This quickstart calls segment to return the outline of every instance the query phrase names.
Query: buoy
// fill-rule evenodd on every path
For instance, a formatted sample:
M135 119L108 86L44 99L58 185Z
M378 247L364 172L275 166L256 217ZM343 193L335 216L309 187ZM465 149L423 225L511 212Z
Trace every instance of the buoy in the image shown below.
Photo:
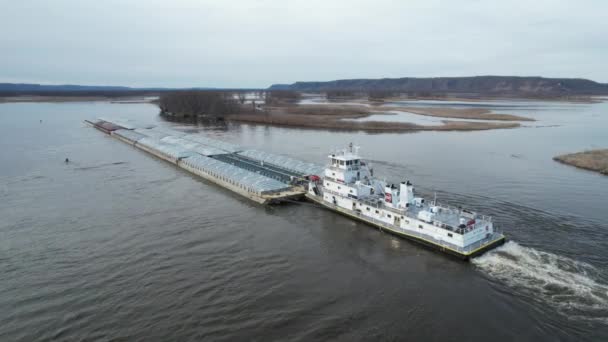
M69 159L67 157L65 160L65 163L69 163Z

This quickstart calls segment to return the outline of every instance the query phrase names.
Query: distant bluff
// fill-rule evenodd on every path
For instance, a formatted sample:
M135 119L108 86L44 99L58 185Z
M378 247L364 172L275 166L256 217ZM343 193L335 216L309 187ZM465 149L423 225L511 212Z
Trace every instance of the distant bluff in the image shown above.
M520 77L512 76L475 76L473 77L453 77L419 78L406 77L401 78L365 79L348 79L323 82L296 82L292 84L278 84L270 86L269 90L291 90L303 92L323 92L333 90L358 91L380 91L403 92L453 93L493 95L559 96L578 95L608 95L608 85L585 79L571 78Z

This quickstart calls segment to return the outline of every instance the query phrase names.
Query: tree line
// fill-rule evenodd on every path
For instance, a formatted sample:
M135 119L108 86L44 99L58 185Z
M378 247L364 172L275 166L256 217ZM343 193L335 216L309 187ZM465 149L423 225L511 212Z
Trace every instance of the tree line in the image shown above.
M70 97L97 97L118 98L123 97L146 96L153 96L158 93L154 91L142 90L0 90L0 97L25 96Z
M218 117L230 114L236 114L241 112L241 108L239 100L232 92L222 91L202 90L200 91L178 91L162 93L159 98L158 105L162 115L181 117L190 117L203 116Z
M447 97L446 93L424 91L418 92L401 92L390 90L374 90L372 89L364 91L358 91L342 89L333 89L325 91L325 95L328 100L351 99L367 97L369 101L381 101L389 98L405 96L412 98L427 97L431 97L435 98L440 97Z
M213 118L220 118L227 115L234 114L241 114L254 113L260 110L259 104L264 103L268 105L284 105L298 102L301 96L300 92L284 90L261 91L257 92L243 91L201 90L193 90L189 91L174 91L161 93L158 101L158 105L162 115L176 117L196 117L203 116ZM248 99L248 94L254 95Z
M288 90L273 90L271 91L265 91L265 103L268 105L279 105L283 104L296 103L300 100L301 96L300 92Z

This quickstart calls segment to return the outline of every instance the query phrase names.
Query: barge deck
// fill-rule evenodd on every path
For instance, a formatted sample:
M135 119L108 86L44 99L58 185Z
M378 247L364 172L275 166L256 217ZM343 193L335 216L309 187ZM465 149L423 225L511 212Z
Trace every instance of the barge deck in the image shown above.
M268 162L268 158L285 161L290 158L251 150L247 150L235 145L222 141L198 135L140 125L123 120L98 119L94 121L84 121L97 129L117 139L179 167L191 173L261 204L271 204L302 199L307 191L304 187L309 170L313 170L317 167L313 164L302 166L302 162L295 162L291 166L289 162L277 163Z

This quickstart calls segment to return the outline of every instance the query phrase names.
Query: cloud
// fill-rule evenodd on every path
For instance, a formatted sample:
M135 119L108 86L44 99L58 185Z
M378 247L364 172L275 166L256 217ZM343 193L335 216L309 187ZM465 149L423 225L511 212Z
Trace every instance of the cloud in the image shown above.
M6 2L0 15L1 78L21 81L46 80L53 83L110 84L140 86L182 86L265 87L273 83L288 83L301 80L419 76L457 76L490 74L513 75L539 75L551 77L582 77L607 82L608 74L604 61L608 59L608 24L602 16L608 9L606 1L480 1L470 0L446 2L436 1L224 1L82 1L57 0Z

